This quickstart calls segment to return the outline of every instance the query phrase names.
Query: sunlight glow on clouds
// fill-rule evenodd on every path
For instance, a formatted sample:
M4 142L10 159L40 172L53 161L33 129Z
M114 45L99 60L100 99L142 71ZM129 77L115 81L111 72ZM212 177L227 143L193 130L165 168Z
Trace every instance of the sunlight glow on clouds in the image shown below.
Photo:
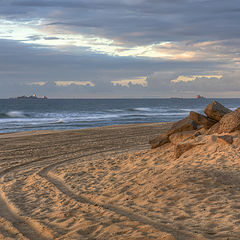
M46 26L44 20L37 20L21 22L18 22L0 19L0 39L16 40L28 44L35 44L43 46L54 47L60 50L66 50L70 47L78 47L85 48L94 53L106 54L112 56L117 56L126 57L131 56L135 57L158 58L174 60L192 60L195 56L195 52L178 48L173 44L169 42L161 42L148 45L136 46L128 47L120 44L111 39L90 35L84 35L77 33L68 32L60 31L52 26Z
M36 35L40 32L37 30L33 28L35 27L40 26L41 20L24 22L18 23L19 22L10 21L3 19L0 18L0 39L16 40L23 41L25 41L29 39L27 38L33 35Z
M112 81L111 82L114 86L118 86L117 85L124 87L129 87L130 82L133 85L140 85L144 87L147 87L148 83L147 82L147 78L145 77L137 77L139 78L131 79L127 79Z
M173 83L184 82L189 82L194 81L199 78L206 78L211 79L213 78L220 79L224 76L220 75L198 75L184 76L180 75L182 76L178 76L178 78L170 81Z
M61 86L64 87L73 85L82 86L88 86L93 87L96 85L89 81L55 81L55 83L57 86Z
M3 98L16 95L27 95L34 91L41 95L57 98L73 97L98 97L102 98L115 97L165 97L174 96L191 97L199 94L212 96L237 96L236 91L240 91L239 71L240 67L240 33L239 28L240 16L239 12L240 6L240 0L219 1L215 0L123 0L116 1L110 0L72 0L68 1L60 0L0 0L0 96Z

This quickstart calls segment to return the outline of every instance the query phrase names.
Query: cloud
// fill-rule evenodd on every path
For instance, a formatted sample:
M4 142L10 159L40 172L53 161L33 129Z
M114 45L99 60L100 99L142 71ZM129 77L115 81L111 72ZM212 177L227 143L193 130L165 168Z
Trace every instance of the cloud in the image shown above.
M88 86L93 87L96 85L89 81L55 81L56 86L59 86L64 87L73 85L82 86Z
M40 91L39 95L57 96L96 96L100 97L117 96L149 96L166 97L178 94L186 96L200 94L205 95L201 91L207 91L214 96L227 91L228 97L240 87L238 78L240 57L239 50L240 46L239 15L240 4L239 0L220 1L216 0L163 0L159 1L151 0L121 0L117 1L107 0L72 0L66 1L60 0L44 1L26 0L0 0L0 43L1 47L0 62L0 91L2 98L11 95L29 95L34 91ZM68 79L78 79L73 82L91 82L96 87L76 87L76 83L58 87L55 82L67 82ZM34 82L46 82L46 85L30 84ZM139 79L139 76L147 76L146 81Z
M2 46L0 58L0 93L2 97L25 95L31 95L34 91L38 95L45 95L49 97L59 98L72 97L165 97L174 96L194 96L198 94L206 95L199 91L204 91L204 86L207 84L210 96L215 96L217 91L221 92L228 91L228 96L234 96L233 92L238 93L235 89L239 89L239 81L238 77L240 73L236 71L239 67L238 63L227 66L223 66L221 62L219 63L204 61L193 62L179 61L159 61L148 59L138 59L127 57L113 57L105 55L88 54L76 55L60 52L47 48L39 48L35 46L27 45L11 40L0 40L0 45ZM200 82L205 79L198 79L190 84L184 84L184 82L174 83L170 81L180 76L202 75L203 70L206 75L215 75L219 72L223 73L223 79L206 79L206 83ZM76 87L76 85L70 85L66 87L62 87L56 86L55 81L66 81L69 78L84 82L88 81L93 83L96 87ZM147 86L135 85L129 82L129 87L123 87L118 84L114 85L110 81L131 80L141 78L138 76L147 76L143 77L147 82ZM47 82L43 86L27 84L33 82L33 78L35 82ZM211 91L216 93L210 93Z
M185 41L163 41L159 40L149 44L140 44L136 43L131 45L120 41L115 37L111 39L101 35L93 34L89 31L88 33L83 33L71 30L71 27L61 28L60 30L59 26L46 25L46 20L41 19L16 21L17 20L12 20L0 19L0 39L15 40L30 45L51 48L60 52L66 52L69 54L79 55L81 53L89 54L89 53L109 55L110 56L144 58L175 61L202 61L208 59L208 61L233 61L235 62L240 61L240 56L237 50L239 47L239 41L235 39L229 40L196 41L192 40ZM140 33L144 37L146 33L142 32ZM142 36L137 36L138 38L142 38Z
M58 27L68 29L70 33L77 32L80 34L93 34L106 39L117 39L121 42L139 45L149 45L156 42L173 41L182 41L191 39L203 41L225 39L232 39L240 36L238 29L239 15L239 0L230 0L226 2L217 0L197 1L182 0L176 1L168 1L164 0L158 1L148 1L144 0L134 1L119 0L121 1L99 0L94 0L90 1L82 0L71 0L66 2L62 0L43 1L27 0L29 1L17 0L1 1L1 15L14 19L46 19L45 24L51 24L62 25ZM137 34L131 33L141 33L141 37Z
M55 1L42 1L38 2L31 0L25 1L13 0L8 3L3 2L3 12L9 13L11 7L14 16L7 18L3 13L0 26L0 38L16 40L24 42L28 44L36 44L49 47L54 47L62 50L71 52L73 46L89 51L100 54L107 54L111 56L125 56L155 58L167 60L194 61L201 59L222 59L226 58L230 59L237 58L234 49L239 48L239 40L232 44L231 43L235 40L240 38L240 34L238 30L238 23L240 19L236 9L240 5L238 1L234 0L219 4L216 0L210 1L204 1L209 4L203 4L202 1L190 1L186 0L176 1L132 1L129 3L125 0L114 2L107 0L79 1L73 0L66 2L61 0ZM27 17L15 14L15 8L27 12ZM228 44L228 49L224 48Z
M212 78L221 79L222 77L222 75L193 75L189 76L179 76L175 79L170 81L173 83L182 82L189 82L197 80L195 79L204 78L210 79Z
M43 86L47 83L46 82L40 81L38 82L31 82L26 84L29 85L34 85Z
M54 47L60 50L65 49L69 49L69 47L75 47L84 48L92 52L104 54L107 54L111 56L118 56L125 57L129 56L136 57L159 58L166 59L177 59L186 60L193 59L195 55L194 51L190 51L183 49L177 48L173 43L167 42L161 42L148 45L134 46L130 47L123 45L119 45L115 40L96 36L79 34L80 33L71 33L64 31L57 31L50 27L44 27L43 30L40 26L43 22L38 20L32 21L25 21L19 22L0 19L0 38L4 39L13 40L17 40L24 43L29 44L33 44L43 46Z
M236 71L232 71L224 73L223 75L209 76L196 77L195 80L191 81L183 81L171 82L171 84L172 88L179 92L192 92L198 93L196 92L202 93L200 94L206 93L211 96L216 96L214 95L222 96L226 96L224 92L233 93L228 97L232 97L236 94L234 93L240 91L239 77L240 71L238 70L234 70Z
M129 84L134 85L141 85L143 87L147 87L148 83L147 82L147 78L145 77L137 77L139 78L131 79L127 79L119 80L111 81L111 83L115 86L119 85L120 86L125 87L129 87Z

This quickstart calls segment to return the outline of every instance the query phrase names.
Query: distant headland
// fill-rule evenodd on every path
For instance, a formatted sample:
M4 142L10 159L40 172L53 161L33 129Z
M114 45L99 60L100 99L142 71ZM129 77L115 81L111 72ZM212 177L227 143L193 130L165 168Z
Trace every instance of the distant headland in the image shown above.
M194 98L199 99L204 99L207 98L201 95L196 95L196 97ZM170 99L184 99L184 97L179 97L173 96L175 97L170 97Z
M199 99L205 99L206 97L199 95L197 95L196 98Z
M35 93L30 96L27 96L23 95L25 96L20 96L12 98L9 99L48 99L46 96L38 97Z

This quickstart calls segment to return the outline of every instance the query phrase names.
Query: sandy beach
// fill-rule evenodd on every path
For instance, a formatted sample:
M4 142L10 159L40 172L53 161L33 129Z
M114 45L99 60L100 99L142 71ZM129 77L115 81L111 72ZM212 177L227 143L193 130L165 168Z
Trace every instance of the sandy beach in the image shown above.
M238 135L232 145L213 140L213 136L205 136L200 140L204 143L184 153L180 158L175 158L172 144L166 144L160 148L150 149L148 141L171 127L171 123L155 123L149 124L123 125L79 130L57 131L40 131L4 134L0 134L0 175L1 179L0 212L0 239L101 239L105 240L128 239L196 240L215 239L236 240L240 238L240 205L239 201L240 195L240 152Z

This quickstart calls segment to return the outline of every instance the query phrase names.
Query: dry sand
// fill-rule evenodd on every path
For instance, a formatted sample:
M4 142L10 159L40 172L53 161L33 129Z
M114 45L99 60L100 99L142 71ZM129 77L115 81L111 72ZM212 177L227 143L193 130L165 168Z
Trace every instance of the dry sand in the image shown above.
M240 161L239 135L235 137L232 145L217 141L210 135L198 140L205 143L185 152L178 160L174 157L172 145L167 144L160 148L151 151L147 141L170 127L170 124L159 123L157 124L147 124L127 125L68 131L40 131L0 135L0 175L1 179L0 198L0 239L102 239L106 240L131 239L193 240L214 239L235 240L240 239Z

